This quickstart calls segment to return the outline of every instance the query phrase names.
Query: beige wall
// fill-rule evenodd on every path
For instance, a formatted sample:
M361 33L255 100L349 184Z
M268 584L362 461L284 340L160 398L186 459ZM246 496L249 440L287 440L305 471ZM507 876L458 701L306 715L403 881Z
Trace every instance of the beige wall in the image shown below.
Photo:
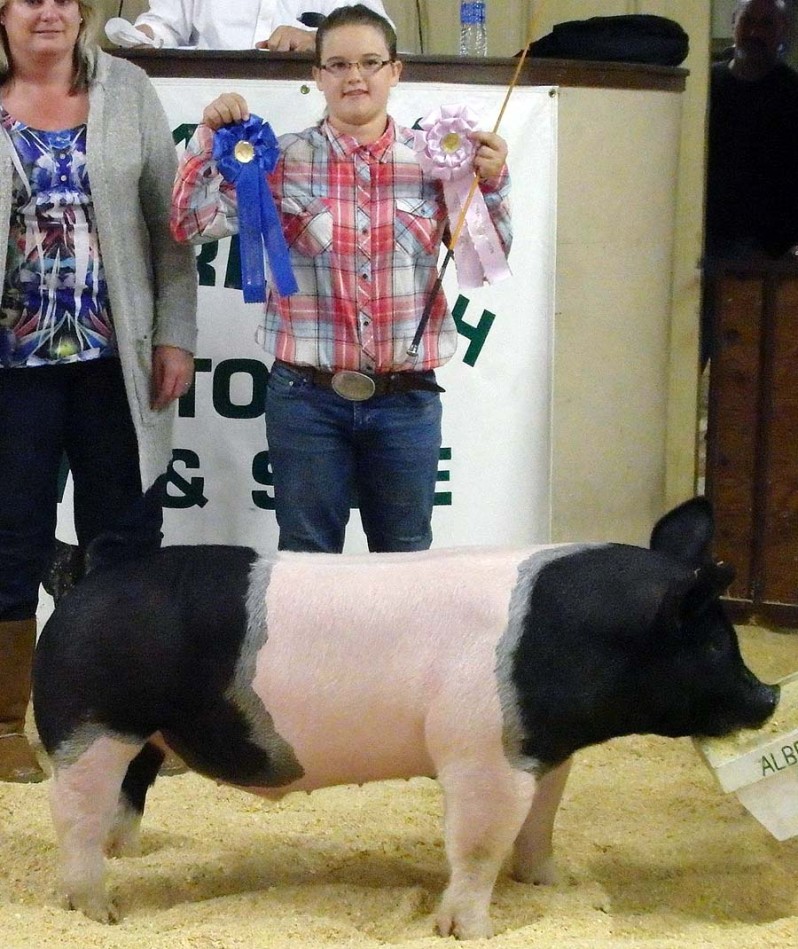
M670 363L668 390L668 427L666 443L665 501L668 506L690 496L694 490L698 376L697 365L700 288L700 261L702 249L705 129L711 17L710 4L686 0L538 0L536 7L536 35L549 32L553 23L567 19L627 13L651 13L677 20L690 35L690 55L684 66L690 70L682 103L677 191L677 225L673 259L671 328L669 345ZM630 359L635 357L630 344ZM645 194L636 197L644 202Z
M528 28L535 0L487 0L488 56L512 56L523 47L528 36ZM459 42L459 0L419 0L425 53L457 54ZM402 47L418 52L416 3L411 0L384 0L386 8L397 24L400 43L407 43L410 35L410 44ZM408 33L408 27L412 30L412 35Z
M670 351L671 355L666 500L674 504L693 493L696 473L696 434L698 407L698 330L701 284L700 264L703 250L703 216L708 78L710 60L711 28L708 5L674 0L669 3L660 3L651 12L660 12L679 20L690 35L691 51L685 66L690 70L684 97L681 137Z
M712 37L727 38L731 36L733 10L737 0L712 0Z
M646 544L653 524L665 507L666 434L668 421L669 347L678 154L682 99L679 92L573 87L559 89L557 254L553 373L551 484L551 540L609 540ZM645 200L630 200L630 195L645 195Z

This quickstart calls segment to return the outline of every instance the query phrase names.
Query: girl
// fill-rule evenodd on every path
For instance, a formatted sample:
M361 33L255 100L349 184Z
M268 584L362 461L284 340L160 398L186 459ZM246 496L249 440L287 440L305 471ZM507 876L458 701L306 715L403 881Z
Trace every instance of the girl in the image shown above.
M441 437L441 403L434 370L454 354L457 333L442 290L437 292L417 357L411 362L406 353L437 276L436 268L446 216L441 183L425 175L415 157L413 132L397 125L387 112L388 97L401 76L393 27L382 17L361 4L336 8L317 31L313 76L327 103L327 115L317 126L280 138L281 156L268 182L280 211L299 291L291 297L280 297L272 287L266 304L265 345L275 358L268 385L265 411L281 550L341 552L352 499L356 495L370 551L427 550L432 540L431 521ZM172 232L179 241L202 242L233 233L237 227L235 189L221 178L212 159L214 131L250 117L246 100L229 92L211 102L180 164L173 197ZM494 224L506 249L511 241L505 142L496 134L477 131L474 167Z

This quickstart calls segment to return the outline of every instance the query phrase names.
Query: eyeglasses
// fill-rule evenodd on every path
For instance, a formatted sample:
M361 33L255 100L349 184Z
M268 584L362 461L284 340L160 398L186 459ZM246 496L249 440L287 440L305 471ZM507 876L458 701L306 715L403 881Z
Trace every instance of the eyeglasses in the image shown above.
M390 59L383 60L375 56L364 56L358 60L352 61L348 61L341 59L334 59L322 64L320 68L328 72L336 78L343 78L347 76L352 67L356 67L362 76L368 77L375 74L386 65L393 61Z

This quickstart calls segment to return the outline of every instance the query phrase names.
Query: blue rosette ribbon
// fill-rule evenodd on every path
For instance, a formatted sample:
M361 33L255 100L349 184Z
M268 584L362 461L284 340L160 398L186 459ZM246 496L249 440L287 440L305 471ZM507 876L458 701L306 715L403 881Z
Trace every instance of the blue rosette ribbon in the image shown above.
M268 260L273 283L280 296L290 296L298 290L279 216L266 177L276 166L280 154L279 145L270 125L257 115L251 114L245 121L217 129L214 138L213 157L222 176L235 186L238 210L242 287L245 303L263 302L265 297L264 249Z

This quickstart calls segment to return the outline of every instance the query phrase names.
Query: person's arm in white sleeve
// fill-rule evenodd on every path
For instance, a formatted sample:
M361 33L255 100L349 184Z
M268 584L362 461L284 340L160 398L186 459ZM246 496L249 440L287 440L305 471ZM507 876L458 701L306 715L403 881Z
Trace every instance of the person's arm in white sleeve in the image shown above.
M163 47L175 47L191 45L195 42L194 31L194 12L195 0L149 0L150 4L149 10L138 17L133 25L155 39L161 40Z

